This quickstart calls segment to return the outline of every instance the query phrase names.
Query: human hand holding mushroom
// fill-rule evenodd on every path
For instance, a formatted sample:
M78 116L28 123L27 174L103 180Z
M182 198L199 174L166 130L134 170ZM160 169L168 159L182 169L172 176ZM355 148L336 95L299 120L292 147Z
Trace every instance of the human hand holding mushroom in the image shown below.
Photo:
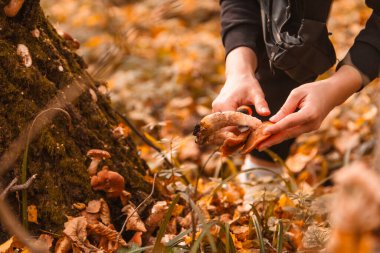
M205 117L201 120L200 124L196 126L193 133L196 137L196 142L200 144L208 144L220 146L220 150L224 157L232 154L237 151L239 151L244 154L248 153L259 146L259 144L271 136L267 134L264 134L263 130L271 124L270 122L263 122L257 118L241 112L228 111L224 112L216 112Z

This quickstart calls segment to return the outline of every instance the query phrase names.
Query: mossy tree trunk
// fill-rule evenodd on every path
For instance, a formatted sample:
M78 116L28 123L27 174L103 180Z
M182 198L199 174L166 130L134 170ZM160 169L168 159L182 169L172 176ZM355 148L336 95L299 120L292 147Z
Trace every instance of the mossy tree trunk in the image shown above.
M147 166L138 156L135 145L131 139L117 140L112 137L112 129L122 121L112 109L108 98L97 91L97 87L103 84L93 80L85 71L85 62L69 48L68 42L59 36L54 28L45 17L38 0L27 0L15 18L7 17L2 10L9 0L0 0L0 157L6 153L10 145L57 94L61 90L78 79L83 81L85 87L82 94L73 103L66 103L63 109L69 113L72 123L69 130L67 116L58 112L52 123L43 129L29 146L28 167L28 176L38 173L38 177L28 192L28 204L37 206L40 225L32 225L32 230L42 229L58 232L66 220L65 215L73 214L72 204L78 202L86 202L91 199L98 198L103 195L91 189L87 168L90 161L86 156L87 151L94 148L107 150L113 157L106 161L111 170L117 171L125 177L126 189L130 191L136 202L145 197L151 186L142 179ZM17 161L5 177L0 179L4 186L15 176L20 176L22 158L18 157ZM29 50L33 64L27 68L16 51L19 44L25 45ZM16 213L20 212L20 201L17 194L10 194L8 198ZM97 102L90 94L89 88L97 93Z

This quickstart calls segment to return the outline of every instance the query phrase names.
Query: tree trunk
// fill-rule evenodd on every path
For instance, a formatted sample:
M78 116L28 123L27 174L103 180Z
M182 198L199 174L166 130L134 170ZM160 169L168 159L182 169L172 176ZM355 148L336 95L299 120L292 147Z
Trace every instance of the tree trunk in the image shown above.
M37 120L31 132L41 129L29 145L27 171L28 178L35 173L39 175L28 191L28 205L37 205L39 225L34 225L30 228L34 231L41 229L58 232L66 220L65 215L73 215L72 203L85 202L104 195L91 189L89 176L87 170L90 160L86 156L87 151L94 148L106 150L113 156L102 163L124 176L127 190L132 192L135 201L139 201L145 197L151 186L142 179L148 166L139 158L133 141L129 138L118 140L112 137L112 131L122 120L111 107L109 98L98 91L98 87L105 84L95 81L86 73L84 61L70 49L70 43L61 37L45 17L38 0L25 1L24 5L15 17L7 17L2 9L8 4L8 0L0 0L0 147L0 158L9 162L12 156L17 158L8 171L0 180L5 186L13 177L21 175L22 154L26 144L26 137L32 122L42 110L53 107L59 107L64 110L52 109L56 114L50 123L42 127ZM10 194L7 199L12 205L15 213L20 214L21 201L18 194ZM29 67L29 59L19 51L25 52L25 48L19 44L25 45L31 56L32 63ZM77 86L65 95L60 91ZM59 101L55 104L51 101L57 96ZM80 95L73 101L69 98L75 98L79 91ZM20 150L13 153L13 148ZM65 115L64 111L68 112L70 116Z

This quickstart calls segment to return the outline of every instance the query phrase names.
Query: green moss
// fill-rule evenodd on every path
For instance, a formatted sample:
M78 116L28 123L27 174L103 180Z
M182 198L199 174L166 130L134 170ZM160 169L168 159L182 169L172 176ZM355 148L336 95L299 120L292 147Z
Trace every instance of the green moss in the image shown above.
M125 177L127 189L134 193L139 191L148 192L151 187L142 179L146 169L145 163L138 158L136 148L131 140L117 141L112 138L112 129L120 120L113 111L107 98L98 93L98 102L94 104L88 91L85 91L74 104L67 104L64 108L70 115L72 124L70 127L69 120L62 113L58 113L52 124L46 127L34 142L30 143L28 171L29 175L38 174L38 178L28 191L29 203L37 205L39 215L40 225L32 227L34 231L41 229L51 230L57 232L63 228L63 224L66 220L65 214L71 214L75 211L70 206L76 202L84 202L104 195L99 192L95 192L91 189L87 172L87 167L90 161L86 156L88 150L94 148L107 149L113 156L106 162L112 170L117 171ZM56 32L44 16L37 0L25 1L21 12L14 18L8 18L0 13L0 27L2 28L0 36L0 88L2 92L0 98L0 155L4 153L7 148L12 142L57 93L59 89L68 85L78 76L82 76L82 80L86 79L86 84L94 89L99 84L92 80L84 70L85 65L82 59L73 52L69 50L65 42ZM15 51L19 43L26 45L31 53L33 64L29 69L23 66ZM7 182L16 175L20 175L21 158L13 168L5 178ZM18 199L10 195L15 212L18 212ZM32 37L31 31L36 28L40 29L41 34L39 38ZM6 233L0 233L0 240L5 239ZM4 4L4 0L0 2L0 9ZM64 71L59 71L59 66L63 67ZM115 206L114 211L120 208Z

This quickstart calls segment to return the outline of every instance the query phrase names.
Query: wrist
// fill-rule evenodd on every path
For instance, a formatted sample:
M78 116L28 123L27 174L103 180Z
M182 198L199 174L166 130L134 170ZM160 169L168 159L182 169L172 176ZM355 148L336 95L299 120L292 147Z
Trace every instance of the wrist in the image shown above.
M335 73L329 78L327 79L330 87L332 91L336 98L336 106L342 103L346 100L353 94L361 89L362 79L359 71L353 67L347 65L343 66Z
M255 73L249 72L233 72L229 73L226 73L226 79L229 80L233 80L234 82L239 81L253 81L257 80L254 74Z
M231 77L229 76L235 77L254 76L257 66L257 58L255 52L251 49L247 47L238 47L233 50L227 55L226 62L226 77Z

